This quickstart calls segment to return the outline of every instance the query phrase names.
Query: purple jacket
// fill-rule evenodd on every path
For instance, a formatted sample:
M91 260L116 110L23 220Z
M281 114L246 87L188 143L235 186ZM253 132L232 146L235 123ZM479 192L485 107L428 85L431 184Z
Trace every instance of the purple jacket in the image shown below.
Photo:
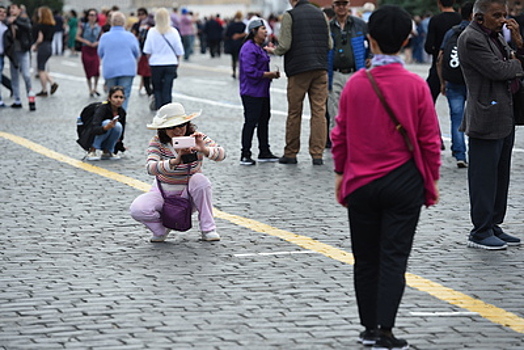
M271 79L263 78L264 72L269 72L269 67L270 57L261 47L251 40L245 42L240 51L239 58L239 71L240 93L241 96L261 97L269 97L269 91Z

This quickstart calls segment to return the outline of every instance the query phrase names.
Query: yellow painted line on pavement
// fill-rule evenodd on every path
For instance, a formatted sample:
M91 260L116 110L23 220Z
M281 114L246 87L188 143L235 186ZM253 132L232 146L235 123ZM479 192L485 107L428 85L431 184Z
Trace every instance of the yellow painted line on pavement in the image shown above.
M408 286L429 294L438 299L469 311L474 312L494 323L510 328L519 333L524 333L524 319L515 314L457 291L425 278L406 272L406 281ZM352 254L332 246L307 237L296 234L267 225L254 220L224 212L215 208L214 213L216 217L230 222L253 231L273 236L306 249L322 254L331 259L352 265L354 261ZM51 150L29 140L4 132L0 132L0 136L42 155L78 168L125 184L145 192L150 189L150 185L141 181L69 157Z
M23 146L35 152L45 156L81 169L90 172L95 173L104 177L112 179L143 191L148 191L151 186L141 181L110 171L100 167L94 166L88 163L78 160L72 158L51 150L24 138L11 134L3 132L0 132L0 136L22 146Z

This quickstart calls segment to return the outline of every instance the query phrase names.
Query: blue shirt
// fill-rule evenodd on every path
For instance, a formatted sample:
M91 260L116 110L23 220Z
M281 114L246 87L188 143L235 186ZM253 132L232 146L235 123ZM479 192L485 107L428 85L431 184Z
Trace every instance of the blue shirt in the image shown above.
M98 54L102 60L102 67L104 79L109 79L117 77L130 76L135 76L137 71L137 58L139 57L140 51L138 41L134 35L129 32L125 31L124 27L120 26L115 26L101 36L98 47Z
M240 50L239 59L239 71L240 93L241 96L261 97L269 97L269 91L271 79L263 78L263 74L269 71L269 67L270 57L262 48L252 40L249 40L244 43Z

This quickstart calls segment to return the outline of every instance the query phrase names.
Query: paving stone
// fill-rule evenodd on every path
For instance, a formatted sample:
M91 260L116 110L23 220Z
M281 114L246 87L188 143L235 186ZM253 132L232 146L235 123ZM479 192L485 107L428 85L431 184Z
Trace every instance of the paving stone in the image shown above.
M129 217L128 207L141 190L57 161L0 137L1 156L0 215L2 238L0 245L0 349L112 349L285 350L367 349L355 343L360 327L353 288L353 267L317 253L287 254L306 250L292 243L217 218L217 225L223 239L215 243L202 242L197 227L183 234L172 234L165 244L151 245L148 231ZM228 158L222 163L205 162L204 171L213 183L215 206L227 213L244 217L299 235L303 235L345 251L351 251L346 210L335 203L333 196L332 158L326 151L324 167L312 167L304 142L295 167L260 163L253 167L239 167L241 129L243 117L237 82L229 79L229 57L216 58L210 71L208 57L197 55L180 67L174 90L175 100L183 103L187 111L204 109L196 124L228 150ZM449 153L447 102L440 97L436 105L448 149L442 153L439 206L423 209L407 271L523 317L523 249L516 246L500 253L467 249L465 245L470 228L466 171L458 170ZM409 341L413 350L467 349L512 350L524 348L524 335L478 316L413 316L411 312L465 311L416 289L407 287L399 312L395 334ZM92 101L87 95L80 59L52 56L50 69L62 88L49 99L37 99L37 111L30 114L26 110L0 111L0 131L23 137L78 161L85 155L75 142L75 118L84 105ZM149 184L153 180L145 171L145 147L154 133L144 128L154 115L148 109L146 99L133 91L129 106L125 158L117 162L92 162L98 166ZM517 129L508 211L504 229L516 234L523 232L524 200L524 145L522 128ZM286 101L285 78L273 82L270 136L273 153L281 155L284 144ZM407 67L425 78L428 65ZM308 138L309 123L303 120L302 141ZM310 112L306 102L304 120ZM273 64L283 59L272 57ZM259 255L277 252L281 255Z

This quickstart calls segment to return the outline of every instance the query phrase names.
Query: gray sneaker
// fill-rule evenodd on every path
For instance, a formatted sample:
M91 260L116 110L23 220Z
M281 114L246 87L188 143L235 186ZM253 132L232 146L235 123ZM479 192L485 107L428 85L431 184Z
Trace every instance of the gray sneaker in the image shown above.
M493 235L482 239L475 239L474 237L470 236L468 240L468 247L473 248L491 250L501 250L507 248L507 243L501 239Z

